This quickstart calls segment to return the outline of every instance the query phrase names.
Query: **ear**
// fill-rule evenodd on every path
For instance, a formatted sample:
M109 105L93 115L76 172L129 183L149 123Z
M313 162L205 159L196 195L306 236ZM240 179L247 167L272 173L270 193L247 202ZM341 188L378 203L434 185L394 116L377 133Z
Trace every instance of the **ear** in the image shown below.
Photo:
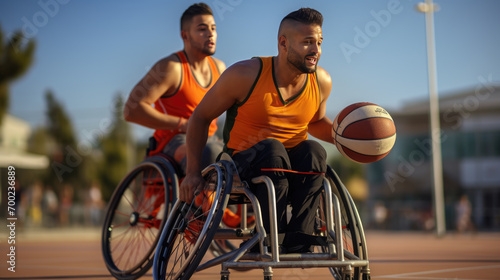
M188 37L187 31L183 30L181 30L181 37L183 41L185 41L189 38Z
M285 51L287 50L288 41L286 37L284 35L280 35L278 39L278 44L279 48Z

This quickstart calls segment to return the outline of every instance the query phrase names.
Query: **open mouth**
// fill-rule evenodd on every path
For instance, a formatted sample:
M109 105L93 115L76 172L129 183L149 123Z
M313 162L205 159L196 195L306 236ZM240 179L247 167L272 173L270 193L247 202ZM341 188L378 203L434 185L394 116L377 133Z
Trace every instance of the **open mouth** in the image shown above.
M316 65L317 61L317 58L315 57L306 57L306 61L313 65Z

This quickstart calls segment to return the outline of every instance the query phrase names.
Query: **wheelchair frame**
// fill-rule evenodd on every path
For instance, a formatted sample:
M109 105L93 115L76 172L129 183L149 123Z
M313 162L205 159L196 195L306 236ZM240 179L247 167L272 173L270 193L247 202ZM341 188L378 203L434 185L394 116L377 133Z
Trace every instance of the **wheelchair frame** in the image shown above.
M207 191L216 192L217 200L219 196L229 193L228 199L221 197L220 204L212 202L208 218L213 224L220 223L220 219L210 220L217 216L215 207L224 210L229 203L243 203L242 218L242 225L240 229L213 229L209 231L208 225L204 225L200 235L210 233L212 239L248 239L238 249L214 258L200 265L201 260L207 248L205 240L196 240L194 252L182 252L185 254L189 253L186 261L179 271L172 275L173 279L188 279L193 273L221 264L221 279L228 280L230 274L229 269L248 269L261 268L264 272L264 279L272 279L273 273L273 268L298 268L329 267L334 279L354 279L370 279L369 262L363 228L354 203L344 186L334 171L329 168L329 176L342 197L345 213L352 216L351 234L355 234L355 246L359 246L360 250L357 255L344 249L344 240L341 216L341 204L329 181L325 178L323 188L325 201L326 223L326 252L320 253L288 254L279 254L275 190L272 181L266 176L262 176L252 179L252 183L262 183L266 185L269 198L270 232L270 253L264 243L267 236L263 226L261 208L256 196L251 192L247 182L241 181L235 166L230 157L226 154L220 161L207 167L203 172L204 178L209 170L215 169L218 174L216 186L208 187ZM170 238L173 224L180 221L183 225L188 220L181 215L186 215L187 204L178 200L173 207L166 225L163 230L155 254L153 265L153 273L154 279L163 279L166 275L166 271L172 249L168 245L174 246L171 239L184 234L180 231ZM255 230L247 229L246 216L246 205L249 201L253 207L256 221ZM248 253L250 249L258 244L260 253Z

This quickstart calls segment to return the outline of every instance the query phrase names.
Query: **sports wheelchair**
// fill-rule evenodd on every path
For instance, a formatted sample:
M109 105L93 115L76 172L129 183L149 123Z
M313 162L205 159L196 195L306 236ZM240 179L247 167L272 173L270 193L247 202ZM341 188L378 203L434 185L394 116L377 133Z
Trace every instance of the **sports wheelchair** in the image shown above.
M121 280L136 279L145 274L153 264L153 257L159 238L171 209L177 199L179 182L183 176L183 172L174 160L160 153L153 156L148 156L124 177L115 190L108 204L104 221L101 244L103 257L107 268L114 277ZM230 242L222 240L213 240L209 250L215 257L236 249ZM221 221L221 227L234 228L236 221L242 215L237 215L228 210L232 220Z
M101 244L104 261L110 273L117 279L135 279L145 274L151 267L153 263L153 257L160 235L173 204L177 199L179 180L181 172L173 160L163 155L148 157L127 174L115 190L108 204L104 221Z
M370 279L370 273L366 242L362 225L353 200L335 172L329 166L324 182L320 200L320 205L316 211L315 228L317 242L313 253L295 254L280 254L278 241L276 203L273 183L267 176L252 178L251 183L265 183L269 198L270 234L264 230L259 202L248 186L248 182L241 181L236 168L230 157L224 154L218 162L207 167L203 172L205 183L202 190L198 191L192 203L186 203L179 200L172 206L167 222L161 233L153 260L153 279L189 279L194 273L221 264L221 280L228 280L230 275L229 269L239 270L259 268L263 269L265 280L272 280L273 268L301 268L324 267L329 269L334 279L361 279L366 280ZM249 229L244 212L240 227L236 229L221 226L222 217L227 205L242 205L242 211L246 212L248 203L252 206L255 218L255 226ZM214 240L224 241L233 240L241 242L239 246L234 246L229 250L224 250L214 258L201 264L206 251L214 246ZM258 247L251 251L254 246Z

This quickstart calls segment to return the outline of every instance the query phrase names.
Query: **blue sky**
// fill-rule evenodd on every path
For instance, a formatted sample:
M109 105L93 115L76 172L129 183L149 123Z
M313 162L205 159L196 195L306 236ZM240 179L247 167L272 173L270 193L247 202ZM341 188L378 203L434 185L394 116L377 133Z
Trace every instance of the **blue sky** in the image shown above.
M27 121L34 127L45 124L45 93L49 88L65 106L73 121L77 133L81 138L96 133L111 116L113 98L117 93L127 97L132 88L157 60L183 48L179 33L179 17L190 4L200 1L147 1L5 0L0 2L0 26L7 36L20 29L27 38L35 38L37 42L36 60L27 74L11 85L10 113ZM390 111L399 109L404 103L428 98L426 44L424 15L415 11L416 0L288 1L206 0L213 9L218 32L217 57L229 66L235 62L255 56L269 56L277 54L276 38L279 21L288 13L301 7L313 7L324 14L323 37L323 53L319 63L333 77L333 88L327 106L329 116L333 119L340 110L351 103L365 101L377 103ZM434 0L441 7L435 18L438 88L440 97L458 90L476 88L484 80L498 84L500 80L500 0ZM152 132L134 125L135 135L141 139L147 138Z

